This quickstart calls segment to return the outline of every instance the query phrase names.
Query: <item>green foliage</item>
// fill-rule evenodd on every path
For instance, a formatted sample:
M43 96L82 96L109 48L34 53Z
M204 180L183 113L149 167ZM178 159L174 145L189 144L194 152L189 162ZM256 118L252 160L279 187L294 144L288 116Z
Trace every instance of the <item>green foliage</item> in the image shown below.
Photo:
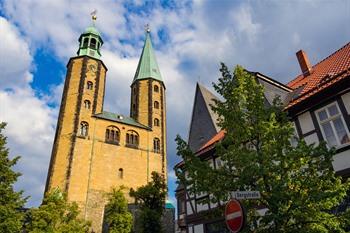
M85 233L89 231L90 223L85 221L86 220L79 219L79 212L78 207L76 203L71 203L67 202L66 195L59 190L60 189L56 189L51 192L47 193L44 198L42 205L38 208L31 209L29 214L30 216L30 220L27 225L26 229L28 233Z
M276 98L272 106L266 104L262 86L257 82L255 77L237 65L232 75L228 70L226 66L222 64L221 70L222 76L214 86L215 90L223 97L224 101L217 102L213 109L220 116L219 124L226 132L225 139L216 146L216 155L222 159L223 166L214 170L206 161L202 161L192 153L185 142L178 136L176 140L178 153L185 162L184 168L176 171L180 180L189 187L191 193L206 192L210 194L213 202L229 199L231 191L240 190L255 190L260 191L262 198L257 200L244 200L243 203L248 211L248 225L244 232L273 232L277 233L298 232L345 232L344 228L350 224L349 212L332 214L334 210L346 196L350 186L349 181L335 175L331 163L335 150L327 148L325 144L315 145L307 145L304 140L299 140L296 146L291 143L294 130L291 122L283 108L280 100ZM268 210L264 216L260 216L256 210L256 206L265 206Z
M21 174L13 171L12 168L17 162L20 158L16 156L13 160L9 158L9 151L6 147L6 138L3 134L3 130L7 124L3 123L0 123L0 232L16 233L21 231L23 223L24 216L24 212L20 211L24 204L26 199L22 198L23 191L15 192L13 188L13 185Z
M123 187L118 188L120 189L113 188L111 192L107 194L108 198L108 203L105 208L105 214L107 225L108 223L109 231L107 232L114 233L127 233L131 232L132 226L132 222L133 220L132 215L128 210L128 204L126 199L122 191Z
M152 181L147 184L147 185L139 187L136 191L132 189L130 191L130 196L135 198L135 202L139 205L141 212L140 216L142 228L142 233L158 233L163 232L161 224L161 219L164 209L165 205L165 201L167 193L167 189L164 178L156 172L152 172Z

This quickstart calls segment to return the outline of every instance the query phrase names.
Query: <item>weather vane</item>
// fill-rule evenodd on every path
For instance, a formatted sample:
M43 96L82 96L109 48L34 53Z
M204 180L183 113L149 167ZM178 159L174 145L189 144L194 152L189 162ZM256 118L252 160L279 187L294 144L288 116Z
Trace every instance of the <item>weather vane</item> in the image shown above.
M90 13L92 20L94 26L95 24L96 19L97 21L97 10L95 9L94 11Z
M151 30L150 29L150 25L147 23L145 26L145 31L149 33Z

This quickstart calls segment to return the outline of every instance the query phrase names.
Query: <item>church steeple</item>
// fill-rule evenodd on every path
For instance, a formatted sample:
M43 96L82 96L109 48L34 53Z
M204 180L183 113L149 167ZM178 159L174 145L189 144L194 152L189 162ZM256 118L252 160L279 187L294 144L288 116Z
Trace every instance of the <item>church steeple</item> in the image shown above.
M150 35L150 31L148 27L146 30L146 39L144 45L138 65L133 81L133 83L137 80L139 80L151 78L161 82L163 82L158 65L156 59L153 49Z
M100 48L102 46L103 42L101 35L94 25L91 26L85 29L84 33L80 35L79 42L80 42L79 49L77 53L78 56L82 56L85 55L98 59L101 57Z

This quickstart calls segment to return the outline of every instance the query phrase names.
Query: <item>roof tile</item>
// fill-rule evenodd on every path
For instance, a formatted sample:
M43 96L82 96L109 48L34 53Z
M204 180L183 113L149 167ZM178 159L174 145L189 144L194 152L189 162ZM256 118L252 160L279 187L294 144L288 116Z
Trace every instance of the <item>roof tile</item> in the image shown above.
M287 85L295 90L296 89L302 87L302 91L300 92L298 97L289 103L288 108L298 103L315 94L325 88L322 86L328 86L331 84L328 82L334 78L338 81L341 79L335 77L340 75L342 78L346 78L346 76L342 76L343 72L347 72L350 68L350 42L329 56L313 66L311 74L305 77L303 74L298 75L294 80L290 81ZM333 81L330 83L334 83L334 79Z

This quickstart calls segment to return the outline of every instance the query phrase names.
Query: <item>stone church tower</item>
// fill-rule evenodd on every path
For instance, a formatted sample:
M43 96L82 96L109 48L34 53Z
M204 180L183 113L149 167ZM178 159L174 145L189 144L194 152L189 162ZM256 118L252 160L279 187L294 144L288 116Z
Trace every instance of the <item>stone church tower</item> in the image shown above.
M101 232L103 220L105 201L105 193L110 191L112 187L124 186L134 189L148 182L153 171L160 172L166 179L166 119L165 86L161 76L152 46L149 29L147 33L144 45L134 78L131 84L131 101L130 116L103 111L107 67L100 59L101 55L100 51L103 41L96 27L92 26L86 29L79 39L79 48L76 56L69 60L54 142L46 185L46 192L58 188L67 193L68 200L76 202L79 206L83 218L92 221L92 227L95 232ZM132 201L126 193L128 200Z

